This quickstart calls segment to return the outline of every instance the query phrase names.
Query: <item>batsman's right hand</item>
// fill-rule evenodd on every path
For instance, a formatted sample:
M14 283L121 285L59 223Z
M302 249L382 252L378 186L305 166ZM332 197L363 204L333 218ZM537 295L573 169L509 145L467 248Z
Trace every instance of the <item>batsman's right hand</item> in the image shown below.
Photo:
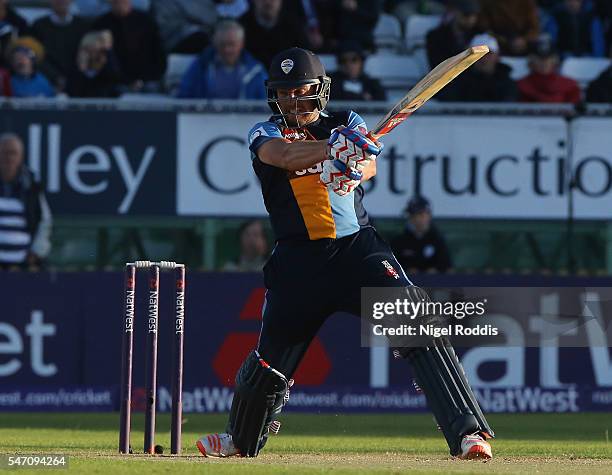
M328 189L341 196L343 196L351 192L360 184L363 174L357 170L344 167L341 169L337 168L337 165L343 166L342 162L337 162L333 160L327 160L323 162L323 170L320 176L320 180Z

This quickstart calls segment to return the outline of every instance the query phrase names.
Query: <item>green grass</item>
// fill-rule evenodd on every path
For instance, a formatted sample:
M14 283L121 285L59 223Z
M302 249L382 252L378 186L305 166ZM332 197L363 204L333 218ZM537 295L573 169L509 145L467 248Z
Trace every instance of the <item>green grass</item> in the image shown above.
M226 415L185 415L183 437L183 457L134 455L122 456L117 454L118 414L42 414L0 414L0 454L66 454L70 456L69 473L147 473L271 474L329 473L340 474L367 473L523 473L612 473L612 446L605 435L612 430L612 414L530 415L494 415L489 418L498 435L493 445L495 458L486 464L453 460L448 455L446 444L429 415L284 415L282 433L271 438L266 448L258 458L216 460L200 457L194 444L199 435L223 429L226 421ZM157 442L169 450L169 416L161 413L158 417ZM141 451L143 436L142 430L133 430L132 443L136 453ZM136 414L133 423L135 429L142 429L143 419L141 414ZM29 473L20 469L17 473Z

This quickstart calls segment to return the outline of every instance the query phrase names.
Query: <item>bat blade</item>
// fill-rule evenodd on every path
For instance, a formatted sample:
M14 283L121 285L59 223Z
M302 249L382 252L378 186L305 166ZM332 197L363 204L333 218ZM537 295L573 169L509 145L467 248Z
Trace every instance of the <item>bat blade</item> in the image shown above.
M489 52L489 48L483 45L469 48L463 52L442 62L422 79L380 120L370 134L375 138L379 138L387 134L402 122L460 74Z

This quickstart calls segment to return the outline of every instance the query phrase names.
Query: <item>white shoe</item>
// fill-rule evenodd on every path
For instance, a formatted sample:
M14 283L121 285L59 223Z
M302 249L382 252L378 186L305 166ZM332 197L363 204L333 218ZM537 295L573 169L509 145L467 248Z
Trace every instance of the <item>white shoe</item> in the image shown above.
M196 442L196 444L201 454L207 457L228 457L240 455L239 451L234 445L231 434L225 433L215 433L203 437Z
M490 445L481 435L477 434L465 435L461 442L461 453L458 458L466 460L480 459L481 460L488 460L492 458L492 450Z

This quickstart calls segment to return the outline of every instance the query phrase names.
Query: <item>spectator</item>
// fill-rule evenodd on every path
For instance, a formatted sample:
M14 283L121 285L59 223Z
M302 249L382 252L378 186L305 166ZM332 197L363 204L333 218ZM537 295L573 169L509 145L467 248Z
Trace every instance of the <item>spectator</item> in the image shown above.
M55 91L45 76L36 70L38 63L44 59L44 49L40 43L35 39L31 37L21 37L14 42L9 48L8 56L11 68L11 86L14 97L55 97Z
M245 43L252 55L267 68L270 64L273 57L278 52L295 46L302 47L310 47L305 31L295 18L281 16L281 11L283 4L283 0L253 0L252 7L245 15L240 18L240 22L243 26L245 31Z
M232 20L225 20L220 23L214 33L213 45L205 50L192 64L183 77L179 88L178 97L183 98L235 99L262 99L266 97L264 82L267 76L263 65L244 49L244 30L240 24Z
M469 46L485 45L489 47L490 52L482 58L439 93L439 99L444 101L465 102L513 102L518 100L518 91L516 83L510 78L511 68L505 64L500 62L499 47L497 40L489 34L483 34L474 36Z
M89 25L81 17L71 14L70 9L73 0L50 0L51 11L49 15L35 21L32 27L32 35L40 41L45 49L45 59L40 66L41 71L51 80L57 90L61 91L65 89L68 75L72 69L80 41L86 32Z
M367 51L374 51L374 46L373 33L382 10L382 0L339 0L336 11L335 20L337 26L338 42L349 40L359 42L362 48Z
M606 55L606 49L603 25L601 21L594 13L592 9L585 6L583 0L564 0L564 2L555 9L548 31L562 56L589 56L602 57Z
M129 85L131 90L135 92L142 90L147 86L146 82L158 81L165 72L166 64L166 57L162 45L157 25L151 16L143 11L132 8L132 0L110 0L111 11L97 19L94 24L94 30L110 30L113 36L113 50L116 56L122 76L122 82Z
M332 80L331 85L331 96L334 100L355 101L386 101L386 92L378 80L370 77L364 73L364 63L365 57L360 45L355 42L347 42L341 45L338 56L339 71L331 75Z
M252 220L244 223L240 228L238 233L240 241L240 256L234 261L227 262L223 267L223 271L244 272L261 272L268 256L268 244L264 229L263 224L260 220Z
M200 52L207 46L217 19L216 9L213 0L153 0L153 9L166 51L185 54L195 54Z
M589 84L586 93L586 101L596 103L612 103L612 66L607 69L597 78Z
M533 52L529 57L529 64L530 74L518 82L521 101L526 102L557 103L579 103L581 96L579 85L572 79L561 76L558 72L559 62L559 54L546 42L540 42L534 46Z
M69 77L68 86L68 94L73 97L87 97L91 98L116 97L120 94L119 88L120 74L116 59L112 50L112 34L108 30L97 32L91 32L85 35L81 41L73 70Z
M233 19L237 19L246 13L249 9L249 4L248 0L215 0L216 5L217 3L216 9L218 16L222 18Z
M441 25L427 33L426 40L427 53L430 67L433 68L446 59L459 53L465 50L469 44L472 37L478 32L477 25L480 8L478 0L453 0L449 6L450 20L441 24Z
M445 239L432 222L431 206L425 197L416 196L410 200L405 210L405 215L408 221L404 232L391 241L391 247L401 266L409 273L431 271L446 272L452 265L450 256Z
M481 26L484 31L490 31L497 39L500 45L502 55L522 56L526 54L531 43L537 40L539 33L539 18L535 0L480 0L481 6Z
M16 135L11 133L5 133L0 136L0 269L8 269L14 267L29 268L33 269L39 268L50 251L51 213L42 189L31 173L24 164L24 148L22 140Z

